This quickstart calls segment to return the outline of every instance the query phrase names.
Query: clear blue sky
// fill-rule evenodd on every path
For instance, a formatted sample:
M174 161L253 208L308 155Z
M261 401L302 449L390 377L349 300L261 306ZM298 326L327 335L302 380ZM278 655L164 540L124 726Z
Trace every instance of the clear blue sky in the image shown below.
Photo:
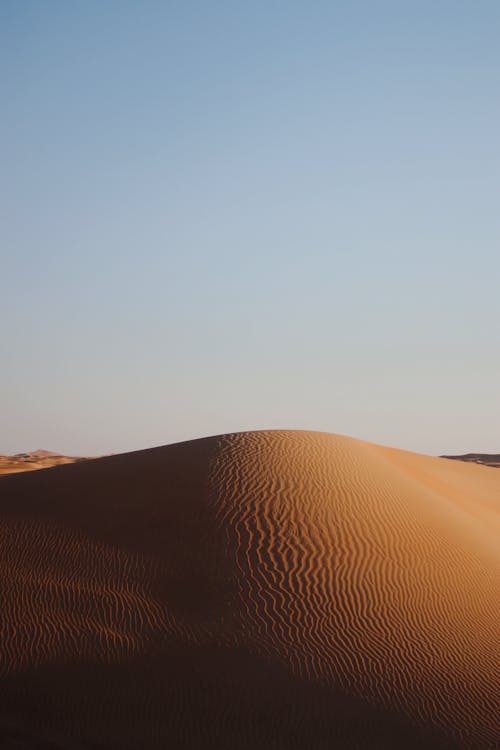
M2 216L1 273L0 453L44 448L82 454L135 449L227 431L271 427L321 429L429 453L500 450L500 3L496 0L397 0L204 2L5 0L0 4Z

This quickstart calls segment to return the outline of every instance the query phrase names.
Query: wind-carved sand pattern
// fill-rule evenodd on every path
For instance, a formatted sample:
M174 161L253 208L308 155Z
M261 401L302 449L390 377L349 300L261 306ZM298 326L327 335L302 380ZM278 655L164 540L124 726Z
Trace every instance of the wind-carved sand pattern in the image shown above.
M398 709L417 723L439 726L469 747L492 747L499 738L490 718L500 715L494 698L500 684L495 662L498 644L498 588L494 589L492 562L498 562L498 542L485 524L484 535L469 531L469 523L477 524L433 490L418 483L403 470L411 455L380 449L357 441L315 433L263 432L230 436L222 440L216 480L223 522L234 529L242 602L245 609L249 648L282 659L297 674ZM416 457L416 462L435 464L440 460ZM491 491L500 491L500 483L491 483ZM384 452L393 459L390 464L383 458Z
M495 749L500 735L498 640L500 559L499 532L500 473L485 467L412 454L324 433L266 431L227 435L0 479L1 584L2 588L0 721L10 723L67 746L86 748L246 748L448 748Z

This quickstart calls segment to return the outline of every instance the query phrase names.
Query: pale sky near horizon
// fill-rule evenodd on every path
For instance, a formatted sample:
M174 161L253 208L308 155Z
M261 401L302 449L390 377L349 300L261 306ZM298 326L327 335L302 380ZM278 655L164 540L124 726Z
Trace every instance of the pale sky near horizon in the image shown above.
M54 1L4 0L0 6L0 48L3 112L0 126L2 167L0 309L2 323L0 385L0 454L42 448L77 454L126 451L240 429L277 428L318 429L428 453L500 452L500 92L500 2L480 0L253 2Z

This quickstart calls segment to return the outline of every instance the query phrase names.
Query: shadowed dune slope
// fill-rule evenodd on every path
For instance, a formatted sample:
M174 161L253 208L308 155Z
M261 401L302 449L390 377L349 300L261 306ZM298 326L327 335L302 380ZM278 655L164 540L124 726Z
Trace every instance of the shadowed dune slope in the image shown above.
M499 739L498 666L500 473L482 466L417 455L323 433L268 431L227 435L0 478L1 631L0 734L5 747L139 749L188 748L266 749L315 748L494 748Z

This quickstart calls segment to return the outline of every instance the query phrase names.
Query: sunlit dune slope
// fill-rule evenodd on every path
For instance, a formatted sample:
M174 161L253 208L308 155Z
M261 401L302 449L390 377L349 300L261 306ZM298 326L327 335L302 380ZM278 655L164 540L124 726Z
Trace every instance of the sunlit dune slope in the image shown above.
M54 747L137 749L193 748L254 749L494 748L499 738L498 626L500 621L498 519L500 472L481 466L412 454L322 433L269 431L221 436L0 479L2 626L1 640L0 727L50 739Z

